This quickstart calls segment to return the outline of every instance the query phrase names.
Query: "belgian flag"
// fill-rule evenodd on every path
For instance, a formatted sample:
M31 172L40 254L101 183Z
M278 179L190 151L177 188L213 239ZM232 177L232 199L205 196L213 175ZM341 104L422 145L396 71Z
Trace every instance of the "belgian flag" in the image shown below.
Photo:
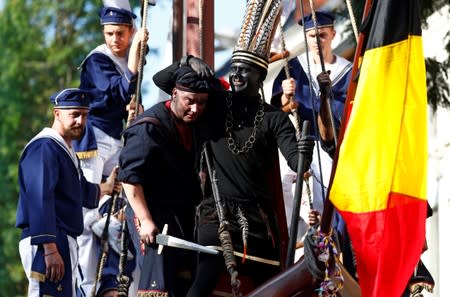
M341 214L346 222L356 256L358 276L363 296L383 297L388 296L399 297L404 290L423 249L425 237L427 178L427 101L425 64L423 54L419 14L420 8L418 0L374 0L369 16L367 38L361 63L358 82L354 99L340 146L334 178L330 193L330 199Z

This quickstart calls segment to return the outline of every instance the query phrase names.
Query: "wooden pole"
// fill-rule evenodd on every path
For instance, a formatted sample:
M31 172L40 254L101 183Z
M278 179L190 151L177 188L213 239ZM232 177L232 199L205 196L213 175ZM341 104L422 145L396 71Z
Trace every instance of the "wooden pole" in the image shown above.
M183 20L184 0L173 0L173 12L172 16L173 20L172 25L172 61L176 61L180 60L183 55L183 47L184 31Z
M186 0L186 11L187 15L186 20L186 54L188 54L200 57L209 65L214 69L214 1L190 0Z

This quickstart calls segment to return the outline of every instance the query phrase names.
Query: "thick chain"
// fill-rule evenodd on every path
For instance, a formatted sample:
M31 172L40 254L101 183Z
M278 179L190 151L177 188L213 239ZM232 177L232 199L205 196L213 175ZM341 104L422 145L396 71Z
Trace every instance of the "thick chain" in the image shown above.
M258 129L262 122L264 115L264 104L261 98L260 103L254 119L254 126L251 134L244 144L241 149L233 137L232 132L233 125L232 104L231 95L226 97L227 111L225 124L225 128L228 136L227 142L228 140L228 148L234 155L238 155L243 153L247 153L253 146L256 140L256 133Z

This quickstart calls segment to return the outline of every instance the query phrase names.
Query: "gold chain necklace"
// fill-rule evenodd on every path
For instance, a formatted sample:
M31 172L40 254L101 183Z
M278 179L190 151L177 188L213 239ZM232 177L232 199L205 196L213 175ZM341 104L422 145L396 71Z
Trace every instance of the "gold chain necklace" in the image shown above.
M261 98L259 103L260 103L254 119L254 126L252 132L249 137L245 142L241 149L233 137L232 131L233 125L232 105L231 94L226 97L227 112L226 114L225 129L228 136L227 140L229 149L234 155L238 155L243 153L247 153L253 146L256 140L256 134L257 130L261 124L264 116L264 108L263 99Z

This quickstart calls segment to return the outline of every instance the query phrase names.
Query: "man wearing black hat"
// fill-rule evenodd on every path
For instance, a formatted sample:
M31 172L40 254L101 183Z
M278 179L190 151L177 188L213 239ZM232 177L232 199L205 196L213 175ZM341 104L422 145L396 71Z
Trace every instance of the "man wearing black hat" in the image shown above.
M171 93L171 99L157 104L140 115L124 133L124 146L120 155L120 170L119 177L136 218L135 223L130 228L136 226L139 236L134 243L138 251L137 260L141 273L138 296L185 296L189 282L179 275L183 268L192 274L192 266L195 261L195 253L166 247L159 256L154 245L156 236L162 229L164 224L168 224L168 234L192 241L195 211L195 205L201 200L201 190L198 176L195 170L195 153L198 149L198 145L195 141L201 116L206 107L211 86L210 81L202 78L189 66L180 66L169 79L175 83Z
M216 185L222 202L217 206L210 186L205 186L204 198L198 207L196 222L196 238L199 244L225 249L220 240L223 234L217 213L223 213L228 227L234 252L241 257L235 264L227 266L234 254L219 255L199 254L197 270L194 282L187 297L209 296L217 286L220 275L228 269L231 275L231 283L234 293L245 293L245 286L248 293L249 283L239 288L235 273L244 271L252 277L252 285L257 286L280 271L282 249L281 242L288 239L283 237L281 224L286 220L278 216L277 209L282 201L277 172L279 147L292 169L297 169L299 147L295 137L295 130L287 115L277 108L265 103L264 97L259 93L267 73L269 49L272 37L272 28L279 10L279 2L260 0L257 6L267 13L263 16L251 9L247 9L245 19L238 42L232 56L229 80L232 92L216 93L213 102L206 113L208 124L207 140L211 166L215 171ZM170 74L173 70L174 64L156 74L153 79L156 85L166 90L170 84ZM300 143L300 151L305 154L307 160L312 154L314 143L311 139L303 139ZM228 294L231 287L226 285ZM249 0L250 6L255 3Z
M98 185L87 182L79 166L79 161L72 147L71 141L81 137L86 121L89 105L89 94L85 90L75 89L65 89L55 94L50 98L53 105L54 122L51 128L45 128L26 145L19 162L19 181L20 193L17 211L16 227L23 229L19 248L22 262L29 281L28 296L54 296L75 297L75 269L78 259L76 237L82 233L83 227L82 206L92 208L97 206L100 196L106 194L111 194L114 188L116 171L113 171L105 183Z

